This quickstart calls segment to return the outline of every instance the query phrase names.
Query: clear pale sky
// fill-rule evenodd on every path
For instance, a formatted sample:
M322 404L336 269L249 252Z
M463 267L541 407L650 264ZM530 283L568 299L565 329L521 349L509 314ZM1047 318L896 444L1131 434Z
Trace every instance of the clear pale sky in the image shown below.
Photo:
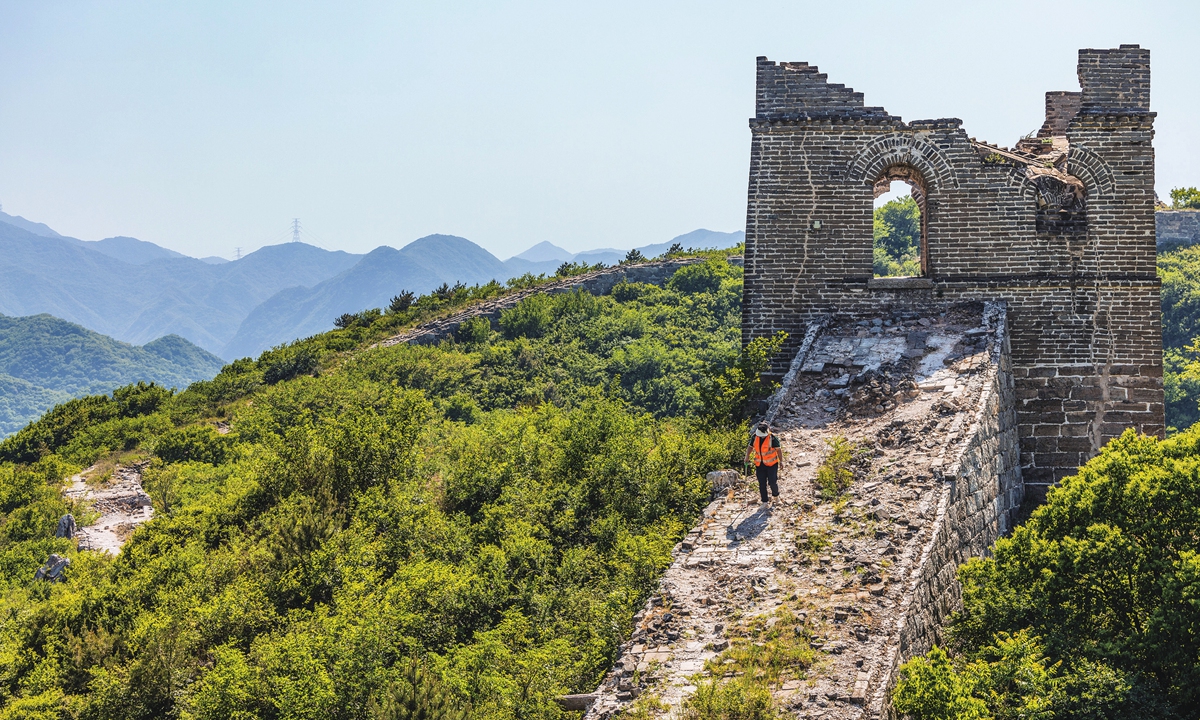
M1076 49L1138 43L1151 49L1159 195L1200 180L1200 2L862 2L352 2L95 2L0 0L0 201L4 209L85 240L128 234L192 255L231 255L288 238L287 227L294 216L327 248L363 252L437 232L467 236L503 259L545 239L572 250L658 243L698 227L728 231L743 228L756 55L810 63L906 120L959 116L971 136L1007 145L1041 125L1045 90L1077 90Z

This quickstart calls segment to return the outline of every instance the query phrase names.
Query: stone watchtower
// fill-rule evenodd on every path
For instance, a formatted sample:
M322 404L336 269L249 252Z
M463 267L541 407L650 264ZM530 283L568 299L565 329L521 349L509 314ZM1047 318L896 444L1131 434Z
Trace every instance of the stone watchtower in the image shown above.
M1081 92L1047 92L1045 125L1010 149L969 138L957 118L904 122L879 107L865 107L862 96L805 63L777 63L758 58L747 214L743 342L781 330L789 332L788 356L794 354L808 322L826 314L871 317L881 310L979 300L1007 301L1024 481L1033 494L1073 472L1107 441L1129 428L1160 437L1164 430L1159 284L1155 268L1154 158L1148 50L1124 44L1119 49L1080 49L1078 70ZM873 200L897 180L909 184L921 211L920 275L902 278L874 278L872 260Z

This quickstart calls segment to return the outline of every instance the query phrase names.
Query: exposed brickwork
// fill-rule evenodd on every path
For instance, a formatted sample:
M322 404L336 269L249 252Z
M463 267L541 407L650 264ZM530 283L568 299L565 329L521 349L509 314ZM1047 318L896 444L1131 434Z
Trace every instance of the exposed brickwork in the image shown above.
M749 121L752 133L748 205L743 340L785 330L790 344L775 371L782 375L809 322L820 316L865 316L887 308L920 307L933 301L1004 300L1008 306L1023 475L1033 494L1074 471L1105 442L1130 426L1153 436L1164 431L1159 287L1155 267L1153 119L1149 106L1149 51L1135 46L1079 52L1080 93L1048 93L1046 122L1039 135L1008 149L970 139L956 118L905 122L880 108L866 107L860 92L826 82L826 76L805 63L775 63L759 57L756 116ZM925 278L906 281L872 279L872 214L875 183L899 168L916 175L925 198Z

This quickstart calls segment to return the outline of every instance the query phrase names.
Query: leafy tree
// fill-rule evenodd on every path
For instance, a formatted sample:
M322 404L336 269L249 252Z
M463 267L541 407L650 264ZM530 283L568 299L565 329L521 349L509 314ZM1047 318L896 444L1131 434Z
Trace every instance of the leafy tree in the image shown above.
M685 294L708 293L714 293L718 291L726 274L721 270L728 265L712 260L685 266L675 273L668 282L668 288Z
M1200 503L1200 425L1163 441L1126 432L1048 494L1047 501L1007 538L996 541L993 557L972 559L958 570L963 592L963 608L951 625L952 636L973 669L973 697L984 699L995 717L1191 717L1190 710L1200 705L1200 633L1200 608L1192 600L1200 591Z
M398 314L408 310L412 305L415 299L415 294L405 289L391 299L388 310L392 314Z
M784 331L778 331L775 335L756 338L748 343L732 364L719 373L710 373L702 386L701 394L709 416L715 421L726 425L739 423L750 410L751 403L765 398L777 386L761 376L768 369L771 359L779 352L788 336Z
M459 325L455 334L457 339L461 342L472 344L486 343L492 332L491 323L486 317L477 316L468 319Z
M158 437L154 445L154 454L165 463L175 463L188 461L219 465L225 461L231 445L231 438L221 435L210 425L205 424L172 430Z
M918 256L921 232L919 207L911 196L889 201L874 211L874 272L876 276L919 275L920 271Z
M986 704L981 700L972 696L974 685L970 677L956 671L944 649L935 647L923 657L915 657L902 666L893 697L893 707L897 712L908 716L915 720L983 720L989 717Z
M630 249L621 264L628 264L644 262L646 259L644 255L637 249Z
M271 385L303 375L314 373L319 368L319 361L316 355L310 348L299 345L288 347L281 347L263 354L258 361L259 366L263 368L263 380L266 384Z
M1172 209L1200 209L1200 189L1193 187L1183 187L1173 189L1169 192L1172 200Z
M410 659L401 665L400 677L388 685L380 702L372 698L368 713L376 720L466 720L467 716L441 682L415 659Z
M353 313L343 313L334 320L335 327L342 329L348 328L354 325L356 317Z

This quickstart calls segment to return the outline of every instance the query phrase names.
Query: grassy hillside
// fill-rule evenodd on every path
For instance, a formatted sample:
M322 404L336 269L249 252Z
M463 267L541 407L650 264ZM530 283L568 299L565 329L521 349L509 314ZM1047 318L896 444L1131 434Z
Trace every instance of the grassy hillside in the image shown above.
M121 342L49 315L14 318L0 315L0 437L11 434L53 406L76 396L108 392L117 387L139 381L154 382L167 387L185 387L195 381L213 377L224 364L220 359L176 336L167 336L140 347Z
M709 497L703 474L738 457L745 429L732 423L729 410L756 390L754 364L738 356L742 271L717 259L679 271L667 288L622 283L606 298L580 294L533 297L504 313L497 326L472 321L441 346L363 349L382 336L445 308L504 291L498 286L450 289L389 314L359 313L339 329L226 366L218 376L175 395L145 386L65 403L0 446L0 717L183 718L385 718L405 689L406 676L482 718L553 718L565 716L552 697L594 687L678 541ZM150 458L145 483L161 515L136 531L118 559L95 557L52 537L56 519L68 509L58 492L63 476L98 460L129 461ZM35 582L33 573L51 551L73 558L65 584ZM406 672L413 657L425 668L415 677ZM218 418L233 428L226 436L213 429Z

